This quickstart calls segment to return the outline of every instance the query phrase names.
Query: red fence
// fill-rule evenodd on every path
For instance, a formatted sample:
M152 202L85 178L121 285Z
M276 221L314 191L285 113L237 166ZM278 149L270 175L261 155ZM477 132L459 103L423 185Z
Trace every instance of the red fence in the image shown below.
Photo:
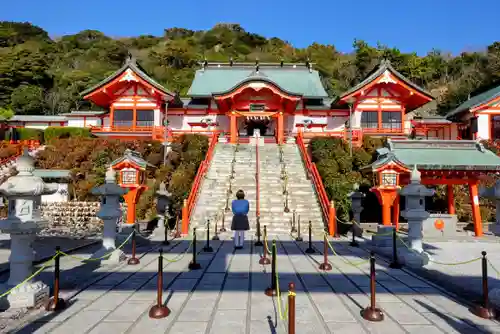
M316 191L323 215L324 221L327 222L330 234L335 234L334 224L335 222L334 212L335 211L331 212L330 204L321 178L319 174L315 163L313 163L308 153L304 142L303 137L300 131L296 139L297 144L303 160L304 164Z
M184 201L184 205L182 211L182 226L181 233L184 235L188 234L189 230L189 221L193 210L195 206L202 181L210 165L211 160L213 156L213 152L216 145L218 141L218 134L214 133L211 137L210 143L206 155L205 160L201 162L194 180L192 186L188 199Z

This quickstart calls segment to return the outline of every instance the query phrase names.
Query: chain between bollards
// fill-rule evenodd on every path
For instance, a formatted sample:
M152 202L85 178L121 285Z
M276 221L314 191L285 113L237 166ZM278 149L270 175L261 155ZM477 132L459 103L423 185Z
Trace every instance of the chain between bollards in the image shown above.
M197 241L196 232L196 228L193 228L193 233L192 252L192 261L189 263L188 268L188 269L193 270L197 270L201 269L201 265L196 261L196 245Z
M370 257L370 305L364 309L361 313L362 317L366 320L375 322L379 322L384 320L384 315L382 311L376 307L376 297L375 286L376 282L375 273L375 261L374 252L370 252Z
M301 230L300 215L298 215L297 220L297 236L295 240L295 241L302 242L303 240L303 239L301 235Z
M128 265L136 265L140 263L140 261L136 256L136 225L134 225L132 235L132 257L127 261Z
M310 254L315 253L315 251L313 247L312 246L312 223L313 222L309 221L308 231L308 235L309 243L308 247L305 251L305 253Z
M328 261L328 242L327 235L328 234L324 233L324 247L323 252L324 258L323 263L320 264L319 267L320 270L328 271L332 270L332 266Z
M66 307L65 299L59 298L60 284L60 248L58 245L55 249L56 254L54 260L55 261L54 268L54 294L52 298L48 302L46 306L46 311L53 311L58 312Z
M277 241L273 240L272 247L272 252L271 273L271 286L265 290L265 294L270 297L276 296L278 292L279 287L277 286L276 267L276 259L277 261L276 254L276 242Z
M472 311L475 315L484 319L493 319L495 316L495 312L490 307L489 303L488 280L488 276L487 269L488 265L487 254L485 251L482 251L482 257L481 261L482 267L482 289L483 294L482 306L475 307Z
M255 242L255 246L263 246L263 244L261 240L261 235L260 220L260 216L257 216L256 219L257 237L257 241Z
M222 210L222 225L219 231L220 232L226 232L225 223L225 212L226 211Z
M397 252L397 234L396 227L393 228L392 240L393 256L392 263L390 263L389 267L395 269L400 269L404 266L399 262Z
M263 257L259 260L259 264L263 265L267 265L271 263L268 257L267 256L268 252L267 243L267 227L268 226L264 225L264 240L263 247L264 245L263 253Z
M210 220L207 220L206 235L206 244L204 248L203 249L204 252L208 252L209 253L213 252L213 248L210 245Z
M149 313L149 317L155 319L159 319L167 317L170 313L170 309L167 306L163 305L163 295L162 297L163 289L163 249L160 249L159 252L158 264L157 283L157 303L150 309Z
M294 283L289 283L288 307L288 334L294 334L296 333L295 328L296 317L295 296L296 296L295 291L295 287Z

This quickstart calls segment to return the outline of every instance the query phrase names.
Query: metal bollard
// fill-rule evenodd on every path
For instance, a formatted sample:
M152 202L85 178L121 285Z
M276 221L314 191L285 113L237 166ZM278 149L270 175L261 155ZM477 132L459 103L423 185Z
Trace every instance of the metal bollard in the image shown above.
M326 233L325 232L324 239L324 248L323 252L324 254L324 258L323 263L320 264L319 267L320 270L328 271L332 270L332 266L328 261L328 242Z
M140 263L140 261L136 256L136 226L134 226L132 238L132 257L127 261L128 265L136 265Z
M179 215L177 215L176 220L176 230L173 236L173 238L180 238L181 236L180 230L180 226L179 221L180 223Z
M222 227L221 227L219 232L226 232L225 223L225 212L226 211L222 210Z
M60 284L60 248L58 245L55 250L56 250L56 254L54 260L55 261L54 268L54 295L49 301L46 306L46 311L53 311L58 312L66 307L65 299L59 298Z
M289 213L290 211L289 207L288 206L288 192L286 192L285 196L285 200L284 211L285 213Z
M353 220L351 231L352 233L352 239L349 245L352 247L359 247L359 243L356 241L355 236L355 224Z
M157 304L151 307L149 313L149 317L155 319L159 319L167 317L170 313L169 308L163 304L162 291L163 293L163 249L160 249L159 252L158 264L157 283Z
M384 315L382 311L378 308L376 308L376 304L375 299L376 299L375 284L376 284L375 277L375 259L374 254L375 253L371 252L370 257L370 292L371 296L370 301L370 306L366 307L361 313L362 317L366 320L375 322L379 322L384 320Z
M263 265L267 265L271 263L271 262L267 256L268 251L267 244L267 227L265 224L264 229L264 242L263 257L259 260L259 264Z
M289 283L288 307L288 334L294 334L296 333L295 328L296 317L295 292L295 287L294 283Z
M261 240L261 236L260 221L260 216L257 216L256 218L257 236L257 241L255 242L255 246L263 246L263 244Z
M397 232L395 226L393 229L393 246L392 244L393 252L393 260L390 264L389 267L395 269L400 269L404 266L399 262L397 252L397 239L396 241L397 236Z
M276 296L278 291L279 287L277 287L276 268L276 242L277 241L273 240L272 251L272 257L271 282L271 286L265 290L265 294L270 297Z
M309 222L308 232L309 236L309 243L308 247L305 251L305 253L310 254L315 253L315 251L313 247L312 246L312 223L310 220Z
M496 316L494 310L490 308L489 303L488 281L488 277L487 268L488 264L486 256L488 254L484 251L482 251L482 257L481 261L482 265L482 283L483 295L482 306L478 306L472 310L473 314L484 319L492 319Z
M201 269L201 265L196 261L196 244L197 240L196 233L196 228L193 228L193 236L192 249L193 247L192 254L192 261L189 263L188 268L188 269L193 270L197 270Z
M302 242L303 240L302 236L301 235L301 230L300 215L298 215L297 222L298 227L297 228L297 233L298 233L296 238L295 241Z
M218 235L217 220L216 218L215 221L215 226L214 230L215 232L213 238L212 236L212 240L216 241L220 240L220 239Z
M206 237L206 244L204 248L203 249L204 252L209 252L209 253L213 252L213 248L210 245L210 238L209 234L210 230L210 220L207 220Z
M169 227L167 230L166 226L169 226L169 223L166 216L164 214L164 221L163 219L164 229L164 239L163 244L168 246L170 243L170 241L168 239L168 231Z
M292 222L291 233L293 233L297 232L296 223L296 209L294 209L292 215Z

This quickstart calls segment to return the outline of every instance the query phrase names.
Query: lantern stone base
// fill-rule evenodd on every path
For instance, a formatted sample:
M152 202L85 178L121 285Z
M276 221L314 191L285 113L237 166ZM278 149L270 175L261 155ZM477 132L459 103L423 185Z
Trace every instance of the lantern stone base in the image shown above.
M17 288L13 290L10 294L5 297L0 299L0 309L5 310L11 308L30 308L35 307L46 304L48 302L50 295L50 289L47 285L42 282L30 282L24 284ZM12 285L4 284L0 286L0 291L7 291L13 287Z
M400 255L400 257L402 261L406 266L416 268L420 268L430 264L430 260L432 259L429 253L425 252L420 252L420 253L408 251L407 251Z

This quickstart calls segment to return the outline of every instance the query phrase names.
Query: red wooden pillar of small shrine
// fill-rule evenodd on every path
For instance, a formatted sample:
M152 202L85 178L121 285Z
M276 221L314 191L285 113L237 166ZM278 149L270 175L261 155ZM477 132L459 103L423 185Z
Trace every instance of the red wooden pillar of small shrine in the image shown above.
M230 115L230 143L232 144L236 144L238 139L237 120L237 116L235 112L233 110Z
M136 204L137 204L141 194L149 188L145 185L146 175L146 167L154 167L141 158L139 153L130 150L126 150L124 156L111 163L111 167L118 172L119 176L118 184L123 188L128 188L129 190L127 194L123 196L127 204L127 218L125 224L129 224L131 225L135 224L136 218Z
M475 237L479 237L483 235L482 221L480 212L478 192L478 186L477 182L473 182L475 183L469 183L469 190L471 201L474 227Z
M453 189L453 185L447 185L447 193L448 209L448 213L450 214L454 214L456 213L455 208L454 194Z

